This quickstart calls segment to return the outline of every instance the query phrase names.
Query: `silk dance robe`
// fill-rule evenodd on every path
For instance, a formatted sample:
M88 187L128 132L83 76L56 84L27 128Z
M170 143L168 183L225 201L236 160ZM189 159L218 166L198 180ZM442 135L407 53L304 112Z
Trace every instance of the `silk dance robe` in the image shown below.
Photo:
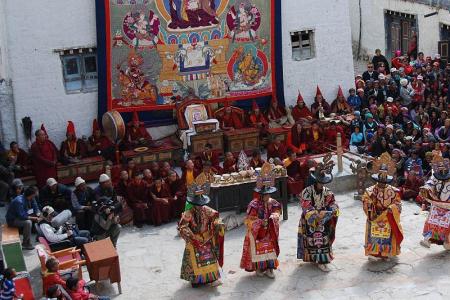
M247 228L247 232L244 241L243 250L240 267L248 272L252 272L258 270L264 271L268 269L276 269L279 263L277 258L279 254L279 246L278 242L279 232L279 218L281 211L281 206L279 202L271 198L268 200L266 205L261 198L255 198L249 203L247 211L247 216L244 222Z
M178 227L180 235L186 242L181 269L181 278L194 284L205 284L213 282L220 278L219 267L223 265L224 236L225 226L219 217L219 213L208 206L202 206L189 209L183 213L180 221Z
M420 188L420 193L419 197L431 204L430 211L424 226L423 233L423 238L433 244L442 245L447 249L450 250L450 180L442 181L438 180L433 176L426 182L424 186Z
M365 239L365 255L386 258L399 255L401 251L400 245L403 239L403 231L400 222L401 204L401 200L399 192L396 188L390 185L386 185L385 188L381 188L377 183L371 187L367 188L363 196L363 205L364 211L367 217Z
M319 264L329 264L334 258L332 246L335 239L335 230L339 214L339 208L335 201L335 197L331 190L324 186L322 192L317 192L313 184L304 189L301 196L300 204L302 208L302 214L299 222L298 237L297 258L307 262L311 262Z

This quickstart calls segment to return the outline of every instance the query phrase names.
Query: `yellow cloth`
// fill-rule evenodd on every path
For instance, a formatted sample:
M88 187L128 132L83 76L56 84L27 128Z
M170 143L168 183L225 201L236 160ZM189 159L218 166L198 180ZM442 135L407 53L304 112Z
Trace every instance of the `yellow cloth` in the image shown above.
M192 170L187 170L186 177L186 182L187 186L189 186L193 184L194 182L194 175Z
M319 138L319 132L317 131L313 131L313 136L314 140L318 140Z
M287 158L283 160L283 163L284 167L287 167L285 168L289 167L292 162L290 159L291 158Z

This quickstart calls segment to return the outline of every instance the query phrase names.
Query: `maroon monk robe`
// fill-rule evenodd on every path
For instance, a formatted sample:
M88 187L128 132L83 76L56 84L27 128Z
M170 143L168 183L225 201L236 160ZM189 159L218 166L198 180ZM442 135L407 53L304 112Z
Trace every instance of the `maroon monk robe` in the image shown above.
M170 190L171 197L174 199L172 207L172 212L175 218L177 218L181 217L182 212L184 212L186 200L186 196L187 190L186 186L182 180L177 175L177 179L175 181L167 183Z
M263 159L253 160L255 159L251 158L249 163L250 167L254 168L253 169L257 168L261 168L265 162Z
M46 140L41 143L36 141L32 145L30 151L32 159L33 167L33 172L36 178L38 188L43 188L46 184L46 180L51 177L56 179L57 175L56 167L58 155L56 147L50 140Z
M257 116L255 113L251 113L250 117L249 118L250 122L253 127L260 128L260 127L264 128L268 126L268 122L264 115L260 113Z
M87 156L87 151L85 143L81 140L77 138L76 142L70 142L66 140L61 143L60 151L60 155L62 159L64 157L69 158L83 158Z
M268 159L273 158L277 158L277 157L282 160L286 158L287 156L287 147L285 144L281 143L277 145L276 143L272 142L267 147L267 157Z
M286 111L283 107L277 106L277 107L275 110L272 106L269 108L268 115L268 119L271 120L277 120L281 118L286 116L287 115Z
M220 166L220 162L219 153L216 151L213 150L208 152L204 151L202 152L200 157L202 161L209 161L214 172L218 174L220 174L222 173L222 169ZM201 169L203 169L203 165L202 163Z
M241 129L243 128L243 126L242 122L237 114L236 114L232 112L229 114L225 113L221 119L220 122L220 128L224 130L228 128Z
M171 214L173 205L173 200L171 196L170 191L167 185L163 184L159 190L157 189L156 185L153 185L150 190L150 194L152 198L152 219L153 225L158 226L164 223L168 223L171 219ZM164 198L168 199L168 203L161 201L156 198Z
M237 172L236 160L235 159L231 160L232 161L226 159L223 164L223 173L226 173L231 174L229 173Z
M123 180L121 179L115 186L115 190L118 196L120 196L128 200L128 188L129 184L128 181Z
M126 137L126 141L129 146L132 147L136 146L140 139L145 139L146 141L150 141L153 139L152 138L143 125L140 125L137 129L133 126L128 126L127 128Z
M305 106L304 105L301 109L297 104L292 110L292 116L295 121L306 118L312 118L312 114L310 110Z
M112 143L107 137L103 136L98 137L100 138L95 138L95 136L91 136L89 139L89 144L92 149L93 156L98 155L99 150L101 152L103 152L114 145Z
M127 188L128 200L127 202L133 211L133 219L136 224L141 224L145 222L150 222L152 219L152 212L151 203L147 187L143 180L132 179Z
M287 172L288 178L288 190L289 194L297 195L301 193L303 189L304 185L304 181L302 179L301 169L301 165L299 161L295 160L292 162L285 160L284 164L285 164Z

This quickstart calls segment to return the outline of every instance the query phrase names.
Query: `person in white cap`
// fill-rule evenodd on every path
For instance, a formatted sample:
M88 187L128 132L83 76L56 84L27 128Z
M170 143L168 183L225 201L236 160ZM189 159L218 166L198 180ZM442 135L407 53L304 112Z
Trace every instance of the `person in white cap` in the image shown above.
M92 202L96 200L94 190L86 184L85 180L81 177L77 177L74 184L76 189L72 191L71 198L72 209L76 218L76 222L79 228L87 230L91 228L93 215L92 208Z
M55 226L53 221L56 216L55 210L50 206L46 206L42 209L42 213L43 219L38 223L41 231L46 240L51 243L57 243L66 240L73 246L81 247L83 244L87 243L91 240L89 231L83 230L77 230L72 224L70 227L64 226Z
M400 81L400 85L401 85L400 89L400 93L401 103L403 106L407 106L412 103L414 94L415 94L414 90L411 86L406 78L402 78Z
M71 195L71 191L66 185L58 183L55 178L48 178L46 182L46 186L42 188L39 194L39 203L41 207L48 206L52 206L58 214L59 213L71 207L70 201Z
M99 185L94 189L95 195L97 202L100 198L105 197L111 199L115 204L119 209L119 211L121 206L119 200L118 202L117 194L114 188L110 177L106 174L101 174L99 178Z

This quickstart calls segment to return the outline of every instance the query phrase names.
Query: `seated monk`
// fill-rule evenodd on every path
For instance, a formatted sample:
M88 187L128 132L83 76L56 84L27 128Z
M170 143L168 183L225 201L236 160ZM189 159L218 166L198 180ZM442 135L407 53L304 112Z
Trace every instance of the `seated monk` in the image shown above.
M128 149L132 149L143 146L147 146L152 142L152 138L146 129L143 122L139 122L139 117L137 112L134 112L132 121L127 125L125 144Z
M147 186L147 188L150 188L153 184L153 177L152 173L150 169L144 169L143 174L143 180Z
M10 142L10 149L7 153L7 159L9 164L13 171L16 178L25 176L31 173L30 158L24 150L20 148L17 142Z
M288 157L283 160L283 164L287 171L288 179L288 191L290 195L299 195L302 191L304 186L304 182L302 178L301 165L297 159L296 154L293 150L288 150Z
M324 147L324 139L323 132L319 125L319 121L316 121L312 123L311 132L311 137L312 137L309 144L311 153L316 154L320 154L325 152Z
M133 217L134 223L136 227L141 228L144 223L150 223L152 219L152 208L150 198L148 193L148 189L144 181L142 180L143 176L141 173L135 172L133 175L133 177L128 186L127 192L128 196L127 203L133 211Z
M344 95L341 87L339 86L337 97L332 103L331 106L331 112L339 115L343 115L348 114L352 112L352 108L351 107L347 102Z
M120 178L118 182L115 186L115 190L117 194L117 195L123 197L127 202L128 196L128 190L129 180L129 176L127 171L123 170L124 171L120 171Z
M242 129L244 126L240 117L237 113L233 112L232 108L233 107L229 106L229 102L225 102L225 112L221 118L219 120L221 129L226 131L229 130Z
M200 173L199 169L195 167L194 163L192 160L188 160L182 168L182 175L181 180L183 184L187 187L191 186L195 181L195 179Z
M259 150L255 150L252 152L252 156L249 163L249 166L254 169L259 168L261 168L265 162L261 157L261 154Z
M219 153L216 151L212 150L212 146L210 143L206 143L204 147L204 151L201 153L200 157L202 161L202 169L203 167L204 162L209 162L212 169L214 173L219 174L221 174L222 170L220 166L220 162Z
M274 96L271 101L269 109L267 114L267 118L269 121L269 127L272 128L279 128L283 126L287 126L291 125L295 123L291 116L288 113L285 108L279 106L277 99Z
M286 158L287 156L287 148L286 144L281 142L281 137L277 136L274 141L270 143L267 147L267 159L274 158L278 158L282 160Z
M136 168L136 163L133 158L129 157L128 159L127 157L127 163L122 170L127 172L128 173L128 177L130 180L134 178L134 174L138 172L139 171L137 167Z
M167 161L162 163L162 166L160 170L160 177L165 181L169 175L169 173L172 169L172 168L169 162L168 163Z
M301 119L312 119L312 114L305 104L304 100L302 96L299 91L297 99L297 104L292 110L292 116L295 122L297 122Z
M66 133L66 140L61 143L60 152L60 158L62 163L65 164L74 163L78 162L82 158L86 157L87 153L86 145L83 140L77 138L76 136L74 123L72 121L68 121Z
M173 200L172 213L175 217L175 218L179 218L184 211L186 200L187 189L186 186L175 171L171 170L170 169L167 180L167 184L169 188L171 196Z
M153 176L153 178L157 178L160 177L160 166L158 162L152 161L154 162L151 162L150 166L150 170Z
M341 126L338 125L339 121L333 120L332 120L329 127L325 130L325 143L328 145L326 146L330 145L337 146L337 134L340 133L341 135L342 146L346 148L346 136L344 130Z
M252 101L252 110L249 117L250 125L255 128L261 129L261 133L266 133L268 126L268 122L264 115L262 114L260 109L256 101Z
M419 204L422 204L422 199L418 198L419 192L421 187L425 184L424 180L420 175L419 177L419 172L418 168L414 168L408 172L405 182L401 188L401 193L403 201L404 200L411 201L415 201Z
M326 117L328 117L331 112L331 107L323 97L323 96L318 85L317 88L316 95L314 99L314 103L311 106L311 112L314 118L320 119Z
M113 144L107 137L103 135L100 129L98 124L97 119L94 119L93 124L93 129L92 136L89 137L87 146L88 150L88 156L95 156L100 155L107 160L115 161L115 148Z
M309 147L309 143L311 139L311 132L309 128L303 128L302 123L298 123L292 127L291 130L290 135L290 139L288 139L288 146L296 153L300 155L305 153L308 151Z
M225 155L225 159L223 163L223 173L227 173L229 174L235 172L237 172L237 166L236 164L237 162L233 154L234 153L228 152Z
M164 223L168 223L173 216L171 216L173 202L168 185L164 184L161 178L154 178L154 185L150 189L150 193L152 204L151 203L152 209L152 219L153 225L158 226Z

